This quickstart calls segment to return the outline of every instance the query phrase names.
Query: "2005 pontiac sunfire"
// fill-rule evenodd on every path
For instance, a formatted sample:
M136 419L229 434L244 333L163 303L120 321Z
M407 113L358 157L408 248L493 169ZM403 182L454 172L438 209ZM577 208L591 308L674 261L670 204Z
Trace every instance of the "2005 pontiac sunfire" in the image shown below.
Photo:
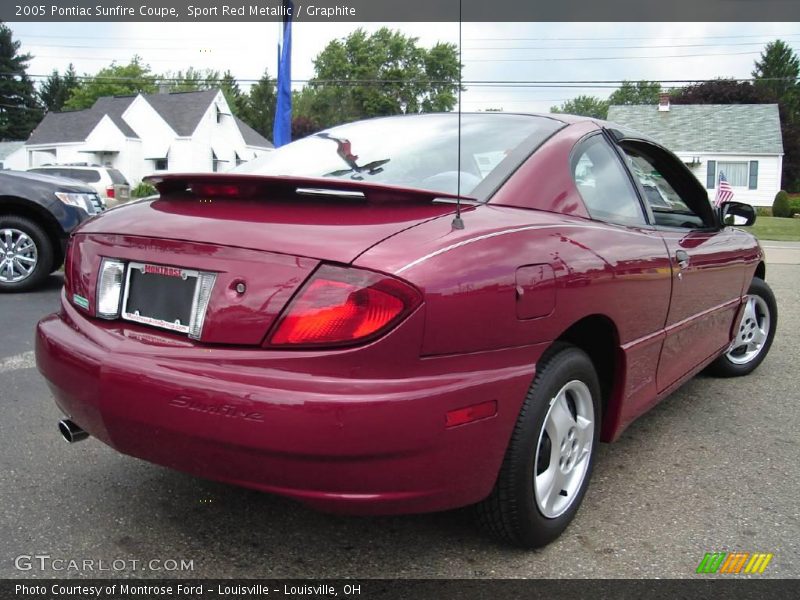
M70 240L60 312L38 323L37 361L67 419L59 425L70 441L91 435L124 453L194 474L287 496L328 511L380 514L431 511L476 504L479 521L503 540L532 548L555 540L575 515L588 486L598 441L613 441L632 421L704 367L724 376L746 375L758 366L769 350L777 322L776 303L765 280L764 254L753 236L727 223L754 221L753 208L733 202L714 208L705 189L676 157L653 141L608 123L559 115L463 114L459 161L458 116L449 114L383 118L340 126L286 146L232 174L171 174L153 178L161 197L117 208L84 223Z

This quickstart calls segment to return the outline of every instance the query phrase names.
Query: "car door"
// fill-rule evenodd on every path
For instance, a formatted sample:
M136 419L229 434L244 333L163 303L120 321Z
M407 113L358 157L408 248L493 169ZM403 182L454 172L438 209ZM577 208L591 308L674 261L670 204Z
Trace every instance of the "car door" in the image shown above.
M623 154L606 135L598 133L584 138L574 148L571 155L572 177L589 215L598 224L586 230L592 234L581 247L601 258L612 275L612 282L607 291L596 286L594 293L583 293L583 300L610 317L617 324L620 345L625 357L624 402L620 414L611 417L627 423L651 407L656 397L656 373L663 342L663 328L668 316L671 288L671 267L663 239L650 223L633 178L625 167Z
M729 344L733 322L740 304L745 265L741 250L741 239L733 229L720 227L705 190L683 164L672 154L657 145L643 141L627 140L620 143L626 155L629 167L638 182L656 230L664 241L671 260L672 288L669 310L665 326L665 337L657 372L657 388L663 391L701 363L716 355Z

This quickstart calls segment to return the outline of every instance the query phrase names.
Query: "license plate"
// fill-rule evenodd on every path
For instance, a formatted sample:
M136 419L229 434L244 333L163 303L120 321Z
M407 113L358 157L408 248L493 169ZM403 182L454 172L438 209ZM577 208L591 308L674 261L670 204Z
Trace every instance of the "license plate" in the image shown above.
M122 318L124 319L187 334L190 329L191 313L197 290L199 271L159 265L130 262L128 266L122 309Z

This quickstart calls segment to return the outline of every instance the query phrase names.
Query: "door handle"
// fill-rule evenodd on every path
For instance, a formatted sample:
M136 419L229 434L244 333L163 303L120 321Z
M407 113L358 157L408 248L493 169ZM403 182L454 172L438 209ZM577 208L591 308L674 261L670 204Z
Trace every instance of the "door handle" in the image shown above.
M677 250L675 256L678 265L681 269L685 269L689 266L690 260L689 254L683 250Z

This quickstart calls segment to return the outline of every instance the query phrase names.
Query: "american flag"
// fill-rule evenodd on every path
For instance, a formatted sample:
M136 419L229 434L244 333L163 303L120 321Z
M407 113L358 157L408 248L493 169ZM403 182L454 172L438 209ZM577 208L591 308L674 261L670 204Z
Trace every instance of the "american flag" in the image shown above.
M720 172L719 180L714 204L718 207L724 203L732 200L734 195L733 189L727 180L724 173Z

